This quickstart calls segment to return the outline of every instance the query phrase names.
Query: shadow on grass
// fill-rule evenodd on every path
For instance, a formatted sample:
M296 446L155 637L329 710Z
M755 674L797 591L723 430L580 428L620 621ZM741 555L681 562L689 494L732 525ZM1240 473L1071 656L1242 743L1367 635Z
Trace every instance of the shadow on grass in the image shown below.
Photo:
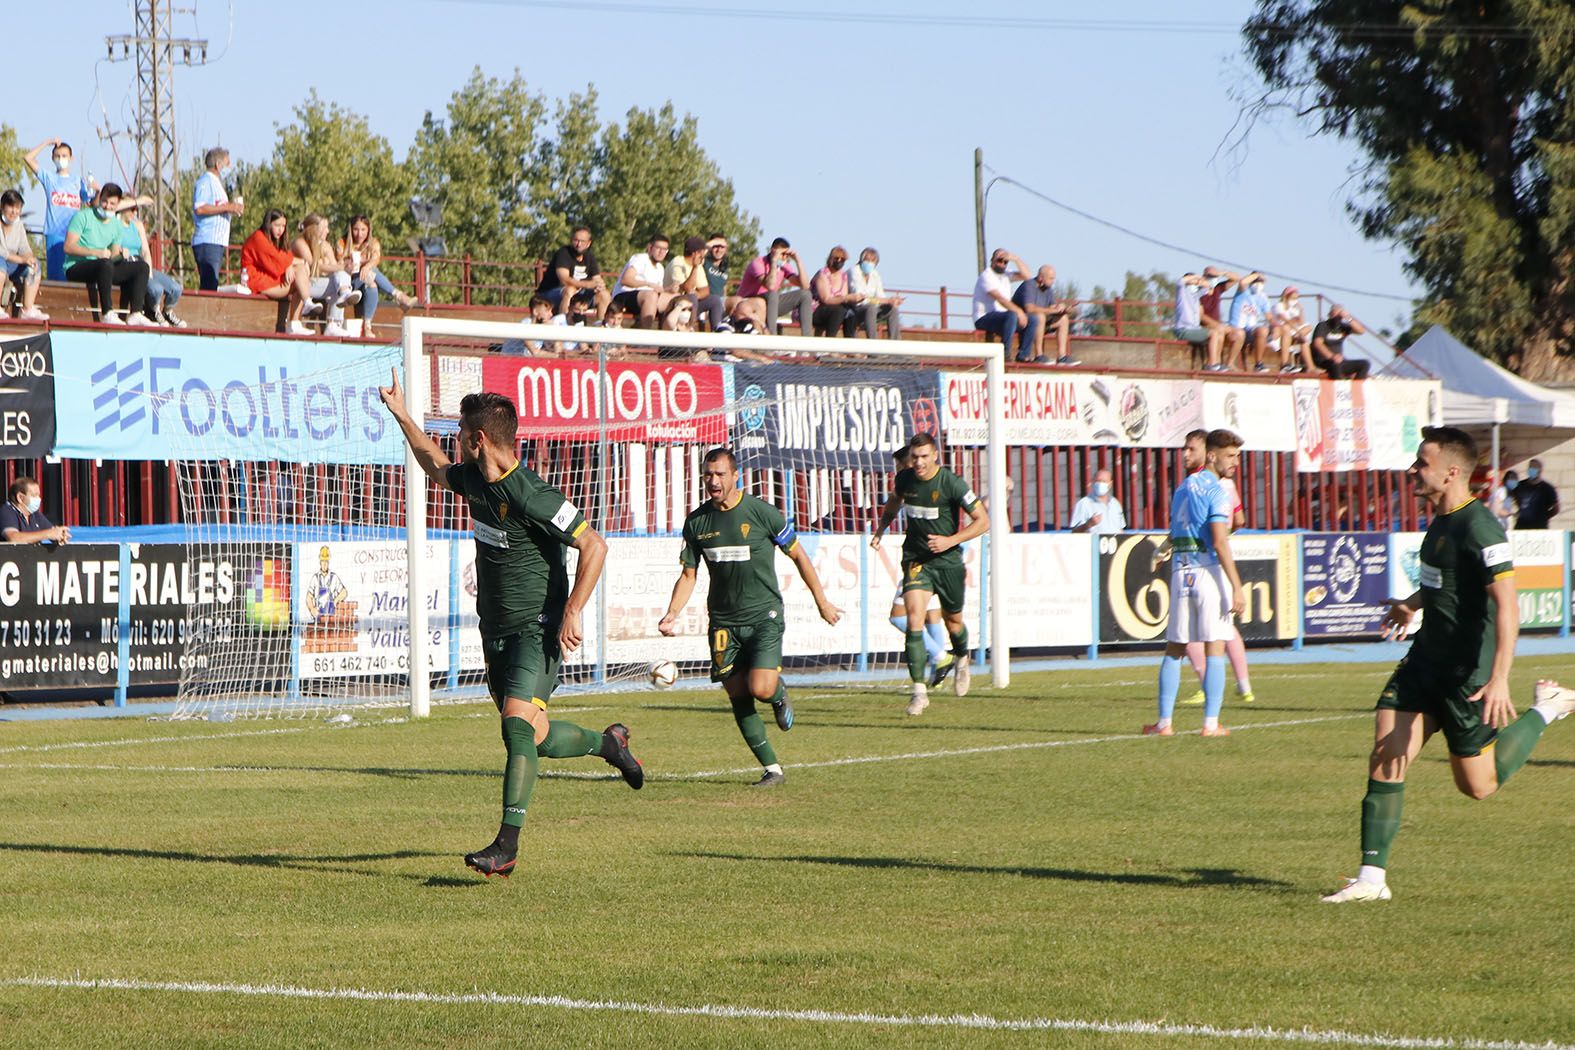
M1575 760L1557 759L1539 759L1534 758L1526 760L1526 766L1561 768L1575 768Z
M320 872L382 878L393 877L430 885L431 879L412 873L393 873L350 866L361 863L418 858L451 857L448 853L409 850L375 853L336 855L248 854L205 854L188 851L158 850L121 847L69 845L44 843L0 843L0 851L23 853L54 854L119 859L170 861L199 864L214 864L280 870Z
M671 855L691 858L753 862L784 862L840 866L864 869L934 871L959 874L995 874L1061 881L1184 888L1216 887L1290 889L1291 883L1244 874L1232 869L1186 869L1180 874L1133 872L1106 872L1033 866L957 864L905 858L881 857L790 855L777 857L711 852L688 852Z

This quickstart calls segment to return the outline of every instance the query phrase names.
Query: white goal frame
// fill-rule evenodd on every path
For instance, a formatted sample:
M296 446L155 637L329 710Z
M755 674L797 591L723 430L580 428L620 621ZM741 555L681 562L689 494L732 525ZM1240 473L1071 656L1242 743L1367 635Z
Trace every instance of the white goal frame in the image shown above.
M739 348L768 353L794 353L983 362L986 372L988 434L986 444L989 497L993 507L989 532L990 568L985 578L989 603L989 650L992 685L1004 689L1010 682L1010 646L1007 625L1006 591L1005 552L1011 541L1006 499L1007 483L1003 420L1005 361L1003 344L947 341L833 340L808 337L669 332L656 330L585 328L406 315L401 323L407 407L416 424L424 428L429 410L430 372L424 365L426 340L433 336L450 336L463 339L572 341L578 344L685 348L697 350ZM424 474L408 446L405 454L408 594L410 716L426 717L430 709L426 604L415 596L426 594L428 583L424 554L427 503ZM598 595L606 593L599 582Z

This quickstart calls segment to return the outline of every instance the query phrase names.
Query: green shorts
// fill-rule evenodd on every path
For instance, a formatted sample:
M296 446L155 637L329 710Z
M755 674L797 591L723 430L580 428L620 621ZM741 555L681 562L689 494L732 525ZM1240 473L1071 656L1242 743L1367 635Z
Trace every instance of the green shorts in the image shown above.
M961 613L964 604L965 568L961 561L943 561L938 559L920 562L905 559L902 564L903 579L902 592L921 590L933 593L938 599L944 613Z
M712 664L710 677L713 682L722 682L738 670L780 670L782 665L783 622L780 616L747 626L712 626L710 632Z
M502 711L506 698L515 698L529 701L546 711L549 699L557 684L561 660L557 624L533 624L515 634L483 639L482 643L487 686L496 706Z
M1409 655L1398 665L1379 696L1376 708L1421 713L1434 718L1444 734L1450 754L1462 757L1478 755L1496 739L1497 730L1482 721L1482 703L1467 700L1486 684L1486 675L1479 672L1462 675L1458 673L1428 671L1410 662Z

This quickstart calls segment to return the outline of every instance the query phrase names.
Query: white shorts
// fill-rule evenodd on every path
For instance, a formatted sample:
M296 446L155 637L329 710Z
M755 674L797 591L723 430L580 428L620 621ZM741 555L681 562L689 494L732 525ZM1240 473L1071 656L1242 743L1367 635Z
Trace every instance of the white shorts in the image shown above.
M1170 584L1170 612L1166 641L1181 644L1196 642L1224 642L1233 638L1235 628L1230 606L1230 585L1221 566L1189 564L1178 558L1173 560Z
M929 601L925 611L941 611L940 599L936 594L931 593ZM899 586L892 603L893 607L904 606L905 602L904 593Z

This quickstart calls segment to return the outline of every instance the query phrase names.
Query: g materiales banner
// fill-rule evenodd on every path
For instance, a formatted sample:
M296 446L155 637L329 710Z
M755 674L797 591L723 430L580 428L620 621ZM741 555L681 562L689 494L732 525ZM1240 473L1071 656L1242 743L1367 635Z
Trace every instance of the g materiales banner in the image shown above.
M504 394L515 401L523 430L546 430L570 439L597 440L604 414L611 440L711 444L727 441L723 365L681 362L659 364L607 362L604 380L599 376L596 362L490 355L480 364L484 390Z
M905 444L914 432L939 434L941 423L936 400L939 372L917 368L885 370L796 365L732 365L729 399L734 405L733 448L742 466L795 468L816 467L890 471L892 453Z

